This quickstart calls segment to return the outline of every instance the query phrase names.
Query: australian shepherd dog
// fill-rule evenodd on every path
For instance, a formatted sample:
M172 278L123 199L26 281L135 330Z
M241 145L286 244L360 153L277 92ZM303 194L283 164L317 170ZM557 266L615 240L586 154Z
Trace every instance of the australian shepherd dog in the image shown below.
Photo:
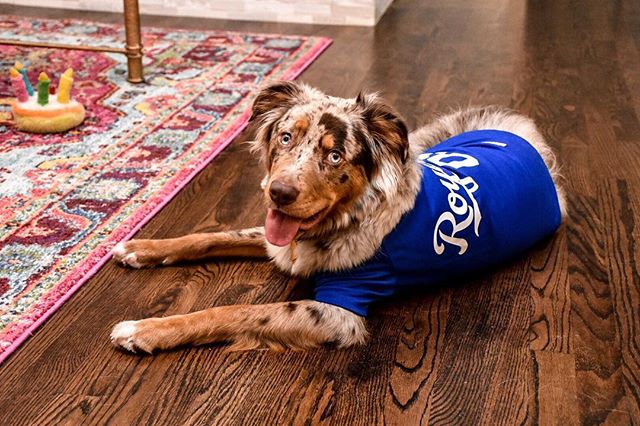
M369 304L392 293L479 273L521 254L557 230L566 209L555 156L532 120L503 107L468 108L437 118L434 122L410 133L400 115L377 95L362 95L348 99L329 96L312 87L293 82L276 82L262 89L253 103L251 120L256 132L250 148L261 157L266 174L262 182L266 213L265 226L228 232L200 233L169 239L120 242L113 250L114 259L129 267L138 268L170 265L217 257L270 258L278 268L290 274L315 280L315 298L258 305L221 306L187 314L120 322L113 328L111 342L129 351L150 353L179 346L226 342L234 349L271 348L305 349L330 344L341 348L364 343L368 337L365 319Z

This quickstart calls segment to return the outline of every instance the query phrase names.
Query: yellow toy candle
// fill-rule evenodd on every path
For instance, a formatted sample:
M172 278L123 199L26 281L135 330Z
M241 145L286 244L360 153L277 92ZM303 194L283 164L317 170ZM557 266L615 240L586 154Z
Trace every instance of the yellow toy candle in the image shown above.
M29 98L23 79L21 75L15 68L11 68L10 72L11 76L12 83L14 90L16 96L19 102L26 102Z
M71 96L70 91L71 93L71 89L73 82L73 71L70 67L61 75L59 83L57 99L59 103L69 103Z
M48 104L49 98L49 89L50 81L46 73L41 72L38 79L38 94L37 103L44 106Z
M28 78L26 70L23 65L23 64L19 62L20 61L16 62L14 66L17 71L21 74L28 94L30 96L34 95L34 90Z

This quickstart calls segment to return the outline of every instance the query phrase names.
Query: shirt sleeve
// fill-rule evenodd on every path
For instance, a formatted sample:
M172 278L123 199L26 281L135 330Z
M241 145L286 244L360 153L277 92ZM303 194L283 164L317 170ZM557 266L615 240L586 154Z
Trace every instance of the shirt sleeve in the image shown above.
M382 252L378 252L373 258L354 268L342 271L321 273L315 276L315 300L337 306L350 311L360 316L367 316L369 305L375 301L393 295L396 287L396 279L388 256Z

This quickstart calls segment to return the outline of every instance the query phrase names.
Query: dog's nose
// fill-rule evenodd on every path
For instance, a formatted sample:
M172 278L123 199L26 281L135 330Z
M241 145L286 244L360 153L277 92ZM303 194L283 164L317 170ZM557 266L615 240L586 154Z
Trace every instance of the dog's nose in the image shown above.
M299 192L295 187L288 185L276 180L271 183L269 191L271 199L279 206L288 205L292 203L297 199Z

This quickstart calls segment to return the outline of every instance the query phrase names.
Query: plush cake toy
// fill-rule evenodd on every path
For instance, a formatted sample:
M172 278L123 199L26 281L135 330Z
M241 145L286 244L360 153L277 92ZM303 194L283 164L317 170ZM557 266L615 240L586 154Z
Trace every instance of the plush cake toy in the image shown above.
M37 92L32 86L27 76L26 70L22 64L17 62L14 67L10 70L12 83L17 100L12 105L12 109L15 126L22 131L36 133L56 133L68 130L79 125L85 119L85 109L81 104L71 98L71 89L73 82L73 71L70 67L61 75L57 96L46 73L40 73L38 81Z

